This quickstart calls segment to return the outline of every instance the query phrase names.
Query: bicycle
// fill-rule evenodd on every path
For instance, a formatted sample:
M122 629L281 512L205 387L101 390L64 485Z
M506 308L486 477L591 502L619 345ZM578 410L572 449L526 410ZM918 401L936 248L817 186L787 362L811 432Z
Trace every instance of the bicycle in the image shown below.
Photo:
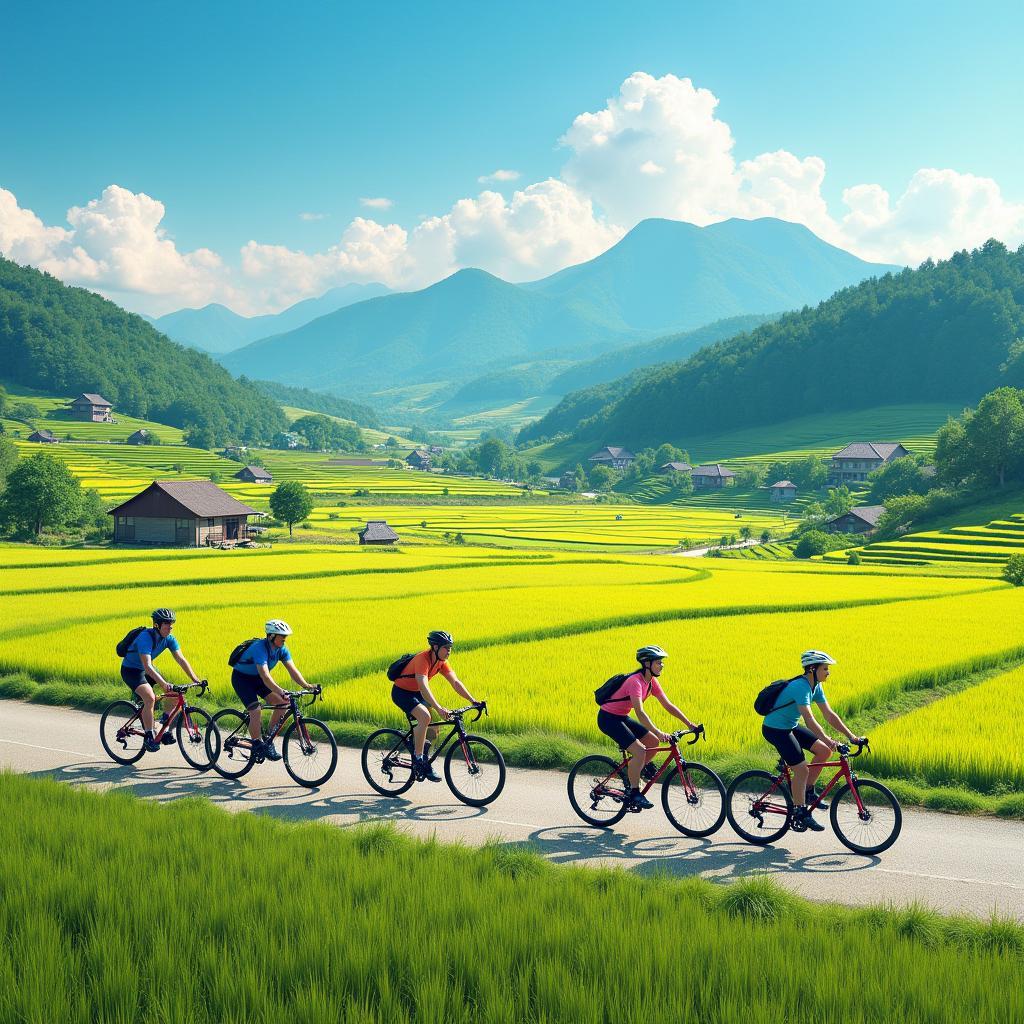
M185 703L185 694L190 690L199 688L201 697L209 686L205 679L198 683L172 686L170 691L160 694L157 701L173 701L160 723L154 738L159 742L175 728L177 743L186 762L199 771L209 771L215 759L217 746L211 756L208 742L211 732L216 733L211 716L204 709ZM108 756L117 763L127 765L137 762L147 752L144 745L145 733L141 720L142 702L137 696L134 700L120 699L110 704L102 714L99 726L101 742Z
M711 835L720 828L725 818L725 788L719 776L707 766L685 760L678 748L679 740L688 735L694 736L686 745L692 745L706 735L701 725L689 730L680 730L669 735L668 745L656 747L653 753L669 753L651 779L645 780L641 791L644 795L661 780L661 800L664 813L674 828L688 837L699 838ZM623 749L620 763L605 755L588 755L578 761L570 771L567 783L569 802L578 816L593 827L606 828L618 823L631 809L628 799L630 787L626 769L630 756Z
M265 737L266 742L271 742L281 733L289 719L293 719L283 736L282 757L285 768L294 782L307 788L315 788L325 783L334 773L338 759L338 748L334 735L322 721L304 715L302 709L313 705L322 694L320 686L311 690L283 691L288 700L288 708L281 720ZM255 750L249 731L249 713L231 708L219 711L212 717L220 745L219 756L213 760L212 768L226 779L240 779L257 764L267 759ZM260 710L276 710L274 705L259 703ZM307 702L299 703L302 696L311 697Z
M470 806L481 807L490 803L500 795L505 784L506 770L502 754L490 740L466 732L463 716L472 711L477 713L470 721L475 722L488 711L486 701L450 711L451 729L443 741L434 745L428 758L430 766L444 753L443 772L449 788L460 801ZM381 795L396 797L407 791L417 780L413 759L413 718L407 715L411 726L404 734L395 729L383 728L372 733L364 743L361 756L362 771L369 785Z
M851 755L851 744L839 744L836 749L838 760L824 763L823 767L835 767L839 769L810 805L812 810L823 802L840 780L844 780L832 798L829 816L833 830L841 843L855 853L870 855L881 853L890 848L899 836L902 824L902 812L896 796L882 784L870 779L858 779L849 762L871 748L866 737ZM754 845L767 845L780 839L788 830L805 831L807 827L794 821L790 767L780 758L774 775L766 770L748 770L735 778L728 789L728 815L730 823L739 836Z

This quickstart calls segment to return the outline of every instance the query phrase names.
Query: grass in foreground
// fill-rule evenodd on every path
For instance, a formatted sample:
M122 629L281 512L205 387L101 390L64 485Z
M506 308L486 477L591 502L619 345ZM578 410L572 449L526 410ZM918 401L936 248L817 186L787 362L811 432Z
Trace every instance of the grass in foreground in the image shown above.
M548 865L528 849L493 844L479 852L403 839L390 824L343 830L321 825L288 825L249 814L231 816L196 798L161 807L126 795L83 792L58 783L5 775L0 776L3 803L0 919L8 955L0 959L0 1019L7 1021L115 1022L386 1021L462 1022L699 1020L709 1022L828 1019L839 1004L846 1024L895 1019L905 1024L1015 1020L1024 1017L1024 927L1005 921L942 917L921 908L851 910L807 904L763 878L725 886ZM623 945L639 921L652 923L643 960L631 961ZM955 996L935 979L957 978ZM175 899L163 898L175 873ZM790 964L814 965L793 977Z

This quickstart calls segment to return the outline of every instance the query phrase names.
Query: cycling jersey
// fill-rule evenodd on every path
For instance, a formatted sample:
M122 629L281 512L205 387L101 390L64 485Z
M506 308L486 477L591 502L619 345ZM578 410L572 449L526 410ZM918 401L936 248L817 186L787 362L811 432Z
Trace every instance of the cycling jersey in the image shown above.
M173 653L180 651L180 644L173 634L163 637L157 636L155 644L153 638L153 630L147 628L138 634L122 663L122 668L137 670L142 670L143 666L140 655L145 654L150 656L154 660L165 650L169 650Z
M769 729L792 730L801 720L801 707L810 707L811 703L823 704L827 702L822 686L818 684L813 687L803 675L791 680L781 691L775 703L775 709L764 718L763 725Z
M419 686L416 676L423 675L429 680L439 673L450 681L456 676L447 661L436 660L432 651L428 650L415 655L408 663L403 671L402 676L394 681L394 685L400 689L412 692L419 692Z
M664 697L664 692L658 680L653 677L649 688L642 671L637 671L626 679L604 704L600 705L600 709L614 715L625 717L632 713L632 696L638 696L642 704L650 696Z
M251 644L234 667L235 671L250 676L259 676L258 665L265 665L269 671L273 670L279 662L290 662L292 657L286 645L276 648L268 640L262 639Z

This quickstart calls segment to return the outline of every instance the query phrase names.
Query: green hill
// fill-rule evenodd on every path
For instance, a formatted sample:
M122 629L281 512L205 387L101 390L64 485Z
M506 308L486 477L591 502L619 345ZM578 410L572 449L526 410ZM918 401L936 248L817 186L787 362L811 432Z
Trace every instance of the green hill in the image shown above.
M618 399L574 427L577 440L645 447L668 441L685 446L693 436L713 436L742 428L775 424L825 410L850 411L906 402L909 396L921 403L969 403L996 386L1024 381L1024 268L1024 248L1011 253L1000 243L992 240L978 251L956 253L950 260L869 280L841 291L815 308L788 314L749 333L704 348L683 363L672 364L637 382L620 381ZM543 421L534 428L534 437L554 434ZM635 415L640 404L653 412L645 416Z
M0 365L6 380L58 396L86 392L102 394L119 413L181 427L198 427L218 441L268 439L287 422L278 406L251 387L237 381L208 356L173 343L144 319L85 289L68 287L49 275L0 257Z

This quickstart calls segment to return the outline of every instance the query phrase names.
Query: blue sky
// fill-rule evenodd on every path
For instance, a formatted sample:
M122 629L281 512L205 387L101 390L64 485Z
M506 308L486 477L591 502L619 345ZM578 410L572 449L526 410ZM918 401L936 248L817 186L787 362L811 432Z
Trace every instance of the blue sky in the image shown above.
M160 229L181 254L211 250L233 281L216 293L256 311L372 271L370 267L309 271L279 295L239 278L240 248L250 241L310 256L329 252L356 216L413 230L423 217L444 217L457 202L494 187L506 197L534 183L563 178L573 148L558 144L580 113L601 111L633 72L687 79L719 100L713 116L729 127L735 163L778 151L824 161L824 179L814 188L835 222L842 220L844 188L877 183L897 202L920 168L934 168L994 181L1002 203L987 220L1012 236L1024 190L1019 98L1024 92L1019 46L1024 20L1019 5L931 3L837 5L734 3L387 4L39 4L4 15L8 46L0 73L8 98L0 147L0 185L46 226L67 229L66 211L98 199L111 184L163 203ZM495 239L466 248L509 278L537 276L614 238L645 213L698 220L753 214L715 198L701 207L615 202L612 195L642 189L646 182L590 167L567 176L602 224L584 228L578 245L540 244L552 257L524 257L521 237L497 255ZM934 204L922 201L883 233L836 229L834 240L872 258L913 260L925 245L970 244L929 223L914 244L896 245L894 232L910 232ZM202 296L185 286L162 296L109 267L78 272L123 300L136 291L157 312ZM444 260L404 254L408 284L421 284L460 263L458 245ZM520 172L514 180L485 186L477 180L499 168ZM788 214L826 235L814 210ZM363 206L364 198L387 198L390 208ZM646 163L667 183L658 155Z

